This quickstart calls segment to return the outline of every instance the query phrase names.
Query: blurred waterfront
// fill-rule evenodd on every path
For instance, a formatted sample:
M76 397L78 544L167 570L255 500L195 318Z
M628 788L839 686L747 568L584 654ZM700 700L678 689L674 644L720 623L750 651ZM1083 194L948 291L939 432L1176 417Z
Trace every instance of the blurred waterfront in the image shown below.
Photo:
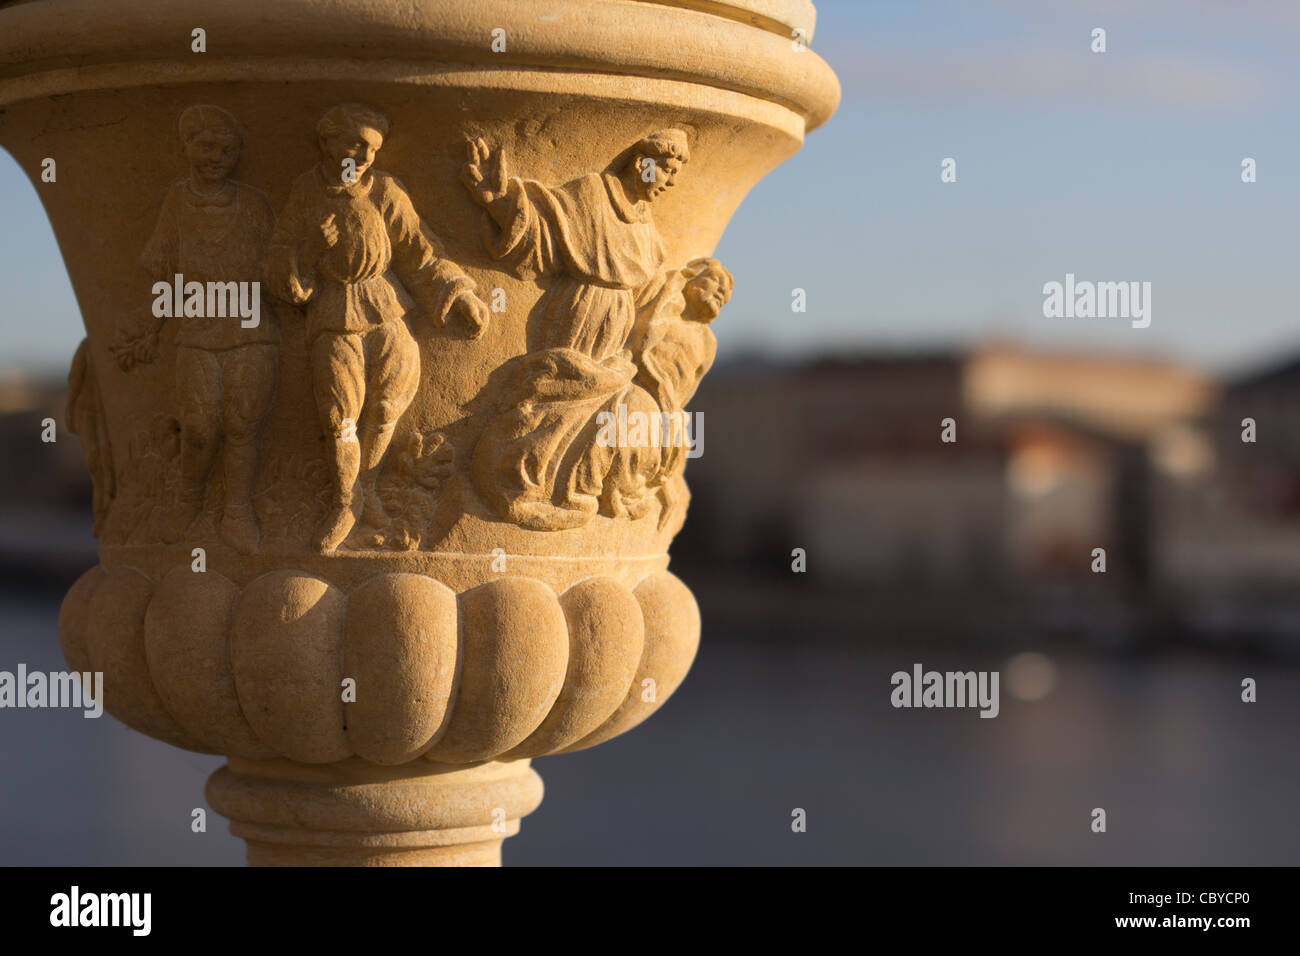
M799 366L721 367L705 382L693 406L705 415L705 453L686 472L696 500L673 550L673 568L695 591L705 623L700 654L684 685L650 722L591 751L537 761L549 795L505 848L509 864L1293 864L1300 856L1300 829L1290 821L1300 795L1295 729L1300 723L1299 457L1293 428L1297 375L1289 367L1222 384L1146 363L1033 356L995 350L967 355L884 357ZM214 813L204 834L190 832L191 814L220 758L182 752L128 730L109 716L89 721L73 710L0 712L0 746L9 762L0 783L0 864L241 864L244 848ZM63 590L94 560L89 484L75 439L35 443L42 417L62 418L58 384L7 379L0 435L9 457L0 516L0 669L63 670L56 621ZM1001 672L1001 714L982 720L975 709L893 709L889 675L919 663L929 670ZM1239 420L1258 418L1259 442L1242 444ZM958 443L940 442L941 418L956 419ZM1093 807L1107 809L1107 833L1089 831ZM1093 547L1108 549L1106 574L1091 571ZM1257 681L1258 703L1240 701L1244 677ZM807 811L807 833L791 832L794 809ZM791 571L793 548L806 551L807 572Z
M1300 858L1300 829L1288 823L1300 799L1293 728L1300 725L1300 670L1259 659L1181 651L1137 658L1087 657L1067 648L1049 648L1057 686L1037 703L1017 700L1004 685L1000 717L981 720L973 710L894 710L888 703L888 675L917 661L937 669L1004 669L1010 652L910 646L871 631L869 606L859 640L826 640L807 632L777 642L713 628L705 593L705 638L690 677L652 721L594 750L536 761L548 796L505 847L509 865L962 864L1287 865ZM129 730L109 716L87 721L74 711L5 712L0 737L9 772L0 777L0 865L240 865L244 847L213 812L203 835L190 832L191 809L204 806L202 785L222 759L184 752ZM57 594L0 599L5 661L24 660L32 669L63 669L55 635ZM1258 680L1259 703L1241 704L1238 687L1243 675ZM1089 832L1090 810L1107 808L1108 833ZM792 809L807 810L807 833L791 832Z

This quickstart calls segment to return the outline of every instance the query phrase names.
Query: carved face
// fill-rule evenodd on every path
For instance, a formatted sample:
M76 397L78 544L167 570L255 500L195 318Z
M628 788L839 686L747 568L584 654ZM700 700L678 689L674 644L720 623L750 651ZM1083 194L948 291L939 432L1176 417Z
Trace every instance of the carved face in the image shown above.
M729 293L717 273L712 271L704 271L687 282L683 289L683 294L686 301L689 313L706 321L715 319L729 298Z
M333 174L342 178L345 160L351 160L353 164L352 169L358 181L371 166L383 142L383 136L379 131L369 127L363 127L354 131L346 131L322 141L322 151Z
M672 186L683 165L681 161L672 156L652 158L639 154L634 157L632 166L639 197L644 200L652 202ZM646 169L649 162L653 163L653 179L647 180Z
M239 158L239 142L236 136L214 129L204 129L190 138L185 144L184 153L194 175L202 181L215 184L224 181L232 172Z

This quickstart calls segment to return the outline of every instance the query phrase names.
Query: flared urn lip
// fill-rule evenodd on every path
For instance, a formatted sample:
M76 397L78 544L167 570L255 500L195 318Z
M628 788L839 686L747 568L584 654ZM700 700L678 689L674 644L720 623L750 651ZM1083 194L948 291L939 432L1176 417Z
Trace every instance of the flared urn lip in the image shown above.
M92 89L113 89L208 80L353 80L358 65L369 78L410 81L446 70L482 71L489 86L494 72L510 70L524 83L531 72L543 78L557 73L655 78L683 81L749 95L784 107L803 118L805 132L825 123L841 99L839 84L830 66L808 47L816 15L809 0L569 0L561 6L545 0L476 0L470 9L456 0L427 0L419 5L343 0L222 0L170 0L165 5L127 0L22 0L0 9L0 106L36 97ZM198 27L206 32L206 53L192 52L191 33ZM506 30L506 52L492 52L492 29Z

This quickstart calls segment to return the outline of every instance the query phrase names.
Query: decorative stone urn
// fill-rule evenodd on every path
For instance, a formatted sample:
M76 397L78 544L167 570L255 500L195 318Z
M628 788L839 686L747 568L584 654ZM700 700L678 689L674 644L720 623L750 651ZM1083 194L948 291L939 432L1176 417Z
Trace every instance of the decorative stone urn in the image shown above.
M490 864L543 794L531 758L589 748L637 726L673 693L690 667L701 629L693 595L668 569L668 549L689 501L683 471L704 436L688 404L717 347L710 325L731 295L732 275L710 254L740 199L835 109L839 89L828 66L806 47L815 11L805 0L275 0L21 0L0 4L0 141L29 174L53 223L88 329L71 372L68 417L93 474L100 561L67 594L59 621L63 651L73 670L104 672L104 706L131 727L180 747L228 757L206 790L256 864Z

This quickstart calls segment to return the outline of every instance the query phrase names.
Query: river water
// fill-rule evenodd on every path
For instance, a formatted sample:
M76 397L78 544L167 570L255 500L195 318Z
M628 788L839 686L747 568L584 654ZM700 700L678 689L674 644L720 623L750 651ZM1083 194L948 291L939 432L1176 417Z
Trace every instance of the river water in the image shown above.
M1021 699L1008 687L1006 651L890 644L868 634L853 642L797 633L778 640L708 632L691 674L676 695L646 725L590 751L535 761L547 785L547 799L505 846L508 865L535 864L1293 864L1300 862L1300 746L1300 670L1291 665L1181 651L1152 657L1104 657L1059 649L1047 653L1054 686L1039 700ZM204 833L191 831L192 810L203 807L203 784L222 759L180 751L127 729L109 716L89 721L76 711L0 709L0 864L98 865L115 864L239 865L244 849L212 812ZM999 670L1004 674L999 717L984 720L972 709L894 709L889 676L916 663L939 670ZM56 593L0 594L0 670L60 670ZM1258 702L1240 701L1243 677L1257 680ZM1094 807L1106 810L1106 833L1091 832ZM805 811L806 832L791 828L796 809Z

